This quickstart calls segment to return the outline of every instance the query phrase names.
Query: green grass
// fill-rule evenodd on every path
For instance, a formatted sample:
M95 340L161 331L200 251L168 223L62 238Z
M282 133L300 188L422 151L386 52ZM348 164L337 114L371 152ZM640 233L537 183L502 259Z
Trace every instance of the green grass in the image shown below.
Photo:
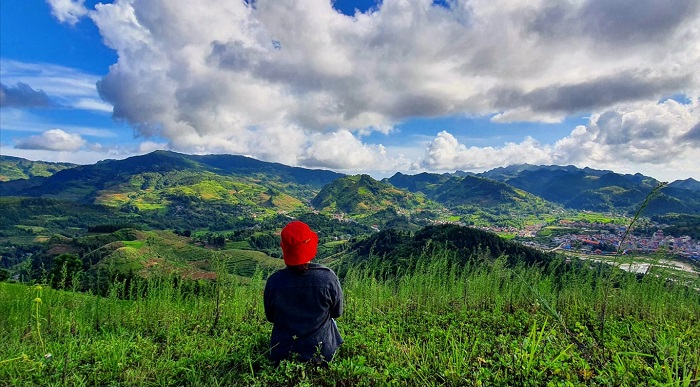
M328 248L332 248L343 245L348 242L344 240L337 240L339 241L334 241L328 242L323 244L323 246Z
M508 232L498 232L497 235L502 238L507 240L511 240L515 238L517 235L516 233Z
M629 223L629 219L623 217L617 216L605 215L600 213L592 212L579 212L576 216L569 218L570 220L587 222L588 223L615 224L621 225L625 225Z
M47 228L36 226L16 225L15 227L23 231L28 232L35 234L38 234L43 232L47 230L45 229Z
M226 249L250 249L251 247L249 241L245 240L243 241L227 241L225 245Z
M148 292L138 292L138 285L113 284L108 298L0 282L0 384L11 386L54 385L120 385L131 386L208 385L273 386L395 385L574 386L645 385L694 386L700 381L700 294L650 276L639 282L634 276L622 276L606 300L592 270L572 271L558 278L532 268L505 269L503 262L460 269L448 266L445 254L422 258L415 272L384 280L364 269L352 268L343 281L345 313L337 322L345 341L328 369L287 362L275 367L266 358L271 325L265 321L262 306L263 279L258 270L246 283L225 275L193 294L186 283L176 285L155 277L148 280ZM604 339L596 336L598 310L604 300L607 304L607 322ZM241 256L242 252L231 252L231 260Z
M276 269L283 268L284 264L282 260L277 258L273 258L262 252L251 250L243 250L233 249L220 251L217 258L226 268L228 273L235 274L247 277L251 277L259 269L263 269L268 271Z
M124 246L130 247L134 249L139 249L143 247L145 243L145 241L137 240L133 240L135 241L123 241L121 242L125 245Z

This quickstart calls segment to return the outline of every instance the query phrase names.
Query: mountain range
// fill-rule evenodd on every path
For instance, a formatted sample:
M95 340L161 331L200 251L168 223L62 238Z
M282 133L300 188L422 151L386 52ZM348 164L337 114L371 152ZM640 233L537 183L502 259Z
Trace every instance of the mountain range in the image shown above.
M24 224L34 219L32 226L41 226L41 207L55 209L61 206L90 206L93 215L100 208L105 211L105 219L112 215L121 222L142 222L153 228L230 229L235 222L298 211L319 211L323 213L341 213L355 221L385 226L397 223L412 226L426 220L465 220L477 214L491 222L505 221L527 214L546 214L554 211L581 210L633 214L660 183L651 177L567 166L514 165L477 174L459 171L449 174L422 173L409 175L398 172L391 177L379 181L368 175L348 175L326 170L295 167L234 155L189 155L166 151L154 152L121 160L106 160L90 165L72 165L37 162L7 157L0 159L0 170L40 170L48 176L5 174L10 181L0 182L0 195L8 212L20 217L25 210ZM659 189L644 209L647 214L700 214L700 183L693 179L673 182ZM6 226L16 221L5 219L2 223ZM49 207L40 200L54 200Z
M28 179L34 177L48 177L61 170L77 167L77 164L67 163L57 163L37 161L32 161L21 158L10 156L0 155L0 181L6 181L22 179Z

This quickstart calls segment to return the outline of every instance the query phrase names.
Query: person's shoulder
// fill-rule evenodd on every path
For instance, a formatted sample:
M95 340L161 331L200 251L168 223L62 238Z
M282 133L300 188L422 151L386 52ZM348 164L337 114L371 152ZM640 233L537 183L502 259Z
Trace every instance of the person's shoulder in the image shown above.
M283 268L278 270L274 272L267 278L267 282L270 283L280 280L286 277L290 274L288 269L287 268Z
M315 263L309 263L308 269L310 270L325 271L329 272L333 272L332 269L329 268L323 265Z
M317 275L327 277L336 277L337 279L337 276L333 270L323 265L314 263L310 263L309 266L309 272L313 272Z

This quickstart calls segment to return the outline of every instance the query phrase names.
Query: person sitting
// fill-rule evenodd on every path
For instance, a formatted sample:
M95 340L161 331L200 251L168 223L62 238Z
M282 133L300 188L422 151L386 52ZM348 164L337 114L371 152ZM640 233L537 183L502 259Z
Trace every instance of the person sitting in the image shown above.
M281 231L281 245L286 268L277 271L268 278L264 292L264 309L267 320L273 324L270 345L270 359L277 363L286 359L302 361L310 361L316 364L326 364L331 361L336 351L343 341L334 319L340 317L343 312L343 295L339 280L335 273L329 268L310 261L317 255L318 236L308 225L300 221L292 221Z

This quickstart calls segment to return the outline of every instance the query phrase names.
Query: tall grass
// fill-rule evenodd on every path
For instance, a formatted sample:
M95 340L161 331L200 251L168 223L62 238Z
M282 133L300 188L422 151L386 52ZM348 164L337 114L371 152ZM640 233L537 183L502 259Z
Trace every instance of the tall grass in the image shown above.
M655 278L639 281L634 275L622 276L608 294L605 332L610 361L578 344L593 344L600 316L596 311L602 284L586 265L571 268L560 277L533 267L506 268L504 257L489 264L457 266L449 251L435 250L420 257L415 269L393 278L366 268L350 268L343 281L346 309L338 324L345 341L328 368L285 362L275 368L266 358L271 325L265 321L261 303L264 279L260 271L246 283L222 275L219 282L195 285L163 276L129 284L114 282L106 298L42 287L41 304L34 303L38 290L26 285L0 283L0 385L18 386L39 385L137 385L154 386L177 385L522 385L663 385L692 386L700 381L700 293ZM553 321L545 303L556 310L569 332Z

